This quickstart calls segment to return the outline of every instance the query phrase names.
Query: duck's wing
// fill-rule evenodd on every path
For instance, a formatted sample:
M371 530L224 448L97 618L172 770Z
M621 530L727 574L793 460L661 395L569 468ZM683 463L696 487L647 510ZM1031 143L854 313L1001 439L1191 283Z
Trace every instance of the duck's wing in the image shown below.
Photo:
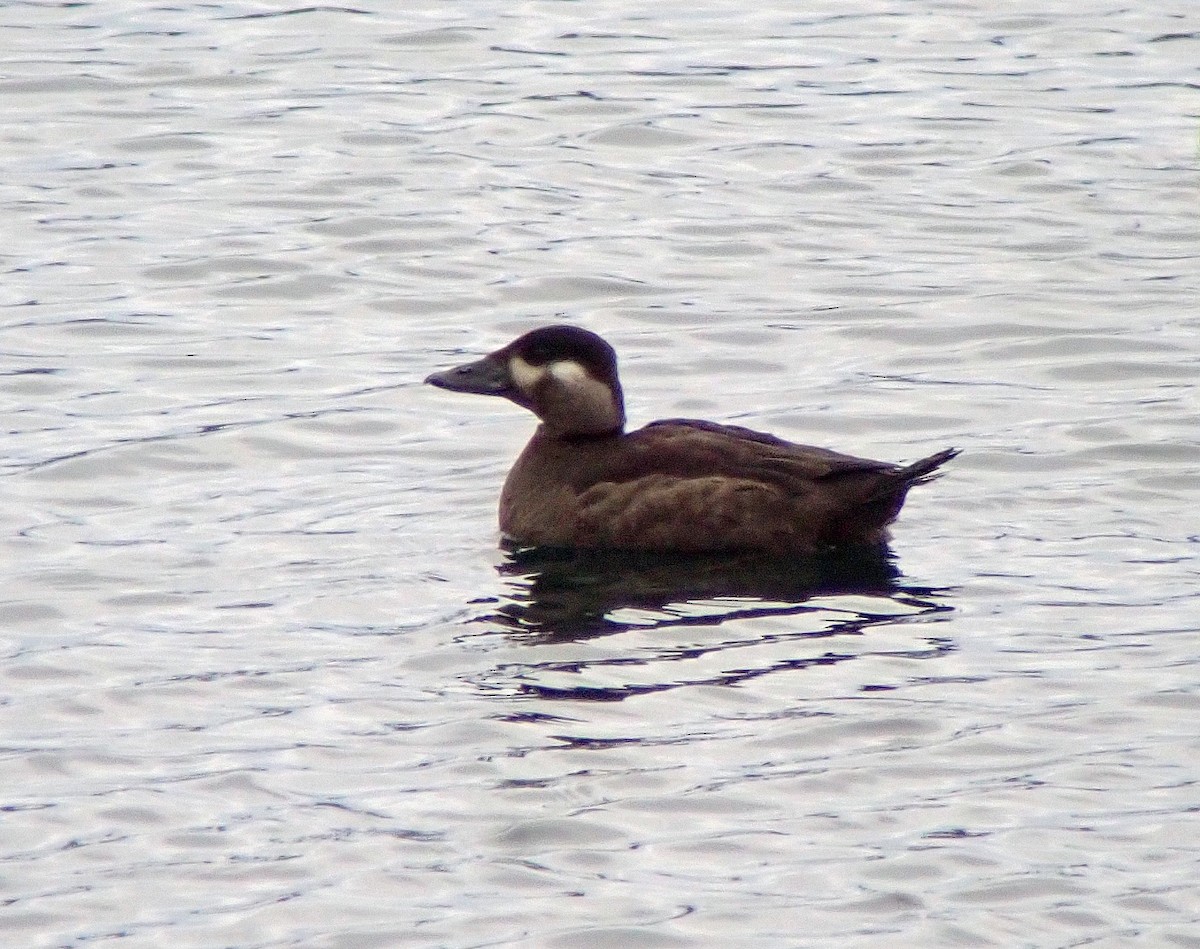
M829 543L874 543L886 540L886 525L895 518L911 485L925 479L954 452L944 452L906 467L797 444L750 429L696 420L674 419L657 422L623 437L621 451L606 454L603 473L592 470L587 488L579 497L579 527L584 544L706 550L734 547L783 551L809 549Z
M627 444L633 448L630 461L639 460L661 470L664 464L682 475L699 472L762 480L793 491L799 489L802 482L815 482L848 475L893 472L899 466L884 462L861 458L818 447L800 445L769 434L738 426L688 419L670 419L652 423L626 437Z

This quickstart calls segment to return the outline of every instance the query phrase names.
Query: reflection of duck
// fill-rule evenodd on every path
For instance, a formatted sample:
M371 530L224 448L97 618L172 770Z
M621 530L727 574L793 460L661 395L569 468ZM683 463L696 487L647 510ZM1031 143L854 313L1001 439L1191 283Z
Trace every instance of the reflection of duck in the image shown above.
M571 326L552 326L532 331L483 359L428 376L427 382L449 390L502 396L534 412L542 423L508 475L500 500L500 526L505 536L527 545L681 552L748 550L777 554L808 553L835 545L875 545L887 541L887 525L895 519L911 486L930 480L936 470L958 452L949 448L904 467L796 444L750 429L695 420L665 419L628 434L614 350L596 334Z
M499 571L513 583L514 593L492 618L509 631L531 635L541 642L587 638L635 628L682 626L807 611L806 602L816 597L851 593L884 598L911 594L896 584L899 575L884 547L858 547L829 551L814 557L788 560L755 554L723 555L664 555L638 552L574 551L558 548L526 548L510 552Z
M949 641L911 624L920 616L931 619L952 609L938 592L903 584L884 547L859 547L788 560L755 554L661 555L642 553L529 548L509 552L500 568L510 590L497 609L479 620L497 628L514 645L533 647L530 652L505 652L506 661L487 675L486 688L554 698L611 701L688 686L738 684L769 675L838 664L870 656L933 659L954 648ZM543 647L594 639L587 649L543 652Z

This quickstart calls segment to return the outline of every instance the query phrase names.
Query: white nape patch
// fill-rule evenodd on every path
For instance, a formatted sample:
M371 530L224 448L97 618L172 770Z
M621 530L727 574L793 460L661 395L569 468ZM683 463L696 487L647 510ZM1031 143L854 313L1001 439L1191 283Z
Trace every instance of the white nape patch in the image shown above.
M547 368L548 375L555 381L568 396L569 401L577 407L581 414L590 416L611 414L613 398L611 389L607 384L596 379L580 364L572 360L561 360L549 364Z
M565 387L572 390L589 383L601 385L578 363L573 360L561 360L550 363L548 367L548 374Z

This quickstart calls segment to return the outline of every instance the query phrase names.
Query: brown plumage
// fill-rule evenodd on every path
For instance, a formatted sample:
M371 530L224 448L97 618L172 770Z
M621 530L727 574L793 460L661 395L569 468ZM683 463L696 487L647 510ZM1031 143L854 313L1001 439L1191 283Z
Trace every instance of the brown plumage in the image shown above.
M429 376L426 382L451 390L503 396L534 412L542 422L507 477L500 499L500 528L505 535L519 544L682 552L742 550L779 554L810 553L832 545L882 545L910 487L930 480L939 467L958 453L950 448L903 467L794 443L745 428L683 418L654 422L637 431L625 433L623 400L613 349L596 334L571 326L551 326L530 332L484 359Z

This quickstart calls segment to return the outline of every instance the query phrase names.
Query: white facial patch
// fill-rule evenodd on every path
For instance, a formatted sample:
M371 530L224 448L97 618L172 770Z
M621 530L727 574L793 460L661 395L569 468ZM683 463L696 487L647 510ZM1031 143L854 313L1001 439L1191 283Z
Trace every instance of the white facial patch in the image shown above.
M517 387L529 395L548 378L552 380L575 398L588 402L600 396L606 401L611 401L611 395L607 386L593 378L584 367L574 360L558 360L543 366L534 366L518 356L511 358L509 366L510 375Z
M513 356L509 362L509 373L515 385L524 393L531 394L547 374L547 367L541 366L534 366L518 356Z
M533 408L541 418L563 431L602 431L621 426L623 419L610 386L595 378L578 362L568 359L555 361L543 366L535 366L516 356L509 361L509 373L516 386L534 401Z

